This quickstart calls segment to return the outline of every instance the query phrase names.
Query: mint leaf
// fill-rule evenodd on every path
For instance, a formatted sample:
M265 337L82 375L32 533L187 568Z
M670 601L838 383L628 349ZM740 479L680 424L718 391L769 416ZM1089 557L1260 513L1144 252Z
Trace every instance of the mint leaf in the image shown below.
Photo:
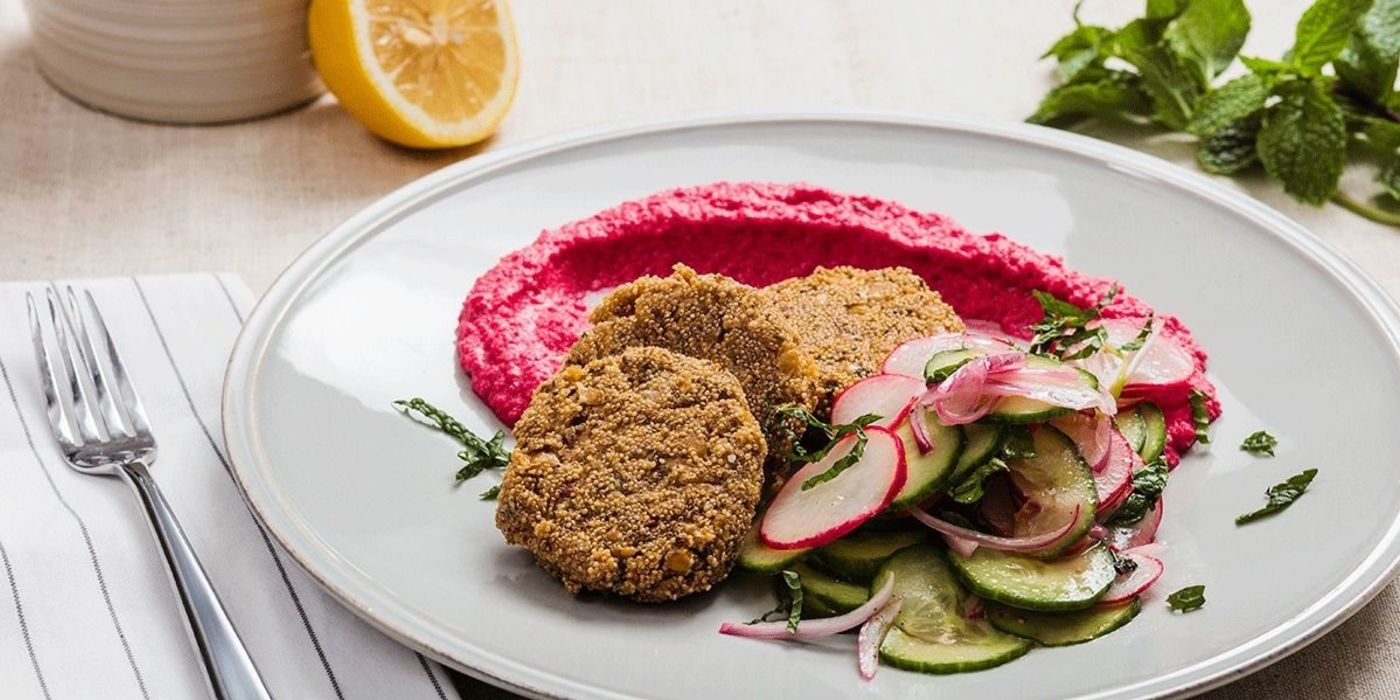
M1188 0L1147 0L1145 12L1146 17L1150 19L1170 19L1175 17L1185 10Z
M1298 499L1310 485L1319 470L1311 468L1269 488L1266 492L1267 504L1258 510L1237 517L1236 524L1241 525L1249 523L1283 511Z
M1389 120L1366 116L1355 117L1356 124L1354 128L1358 129L1367 144L1378 154L1384 156L1395 155L1400 148L1400 124Z
M1164 34L1169 44L1178 55L1191 58L1203 71L1208 79L1220 74L1231 63L1242 46L1250 29L1251 17L1242 0L1192 0L1171 23Z
M948 491L948 495L955 501L965 504L970 504L980 501L986 493L984 483L986 478L999 471L1009 471L1009 467L1002 459L994 457L976 469Z
M1353 89L1372 100L1383 102L1393 94L1398 65L1400 61L1400 0L1375 0L1349 39L1347 47L1333 63L1339 78Z
M785 588L785 596L787 600L788 613L787 618L787 632L792 633L796 632L802 617L803 593L800 576L796 571L784 570L781 575Z
M1148 111L1150 99L1142 90L1137 76L1123 71L1104 71L1104 77L1088 82L1079 82L1063 85L1052 90L1045 96L1037 110L1026 121L1037 124L1054 124L1090 117L1120 117L1125 115L1144 114Z
M1220 129L1200 140L1196 152L1196 160L1203 170L1212 174L1231 175L1244 171L1258 163L1257 138L1260 120L1256 117Z
M486 501L497 500L498 497L501 490L501 485L497 484L492 486L479 495L479 499Z
M1347 46L1349 38L1362 14L1367 11L1372 0L1317 0L1303 15L1296 27L1295 42L1292 51L1292 64L1297 71L1305 75L1316 75L1324 65L1333 60Z
M1169 595L1167 599L1168 604L1172 610L1184 613L1199 609L1205 604L1204 585L1194 585L1185 587Z
M1265 431L1259 430L1245 438L1240 447L1241 450L1254 454L1262 454L1271 457L1275 456L1274 450L1278 443L1277 439Z
M1103 62L1110 54L1113 32L1105 27L1079 24L1072 31L1059 39L1041 58L1054 56L1058 62L1056 71L1063 80L1071 82L1086 69L1101 67Z
M1210 440L1208 430L1210 423L1210 417L1207 405L1207 395L1199 390L1193 388L1188 396L1194 425L1194 433L1198 442L1202 444L1209 444Z
M1164 45L1158 44L1143 48L1132 48L1124 51L1121 57L1138 69L1146 92L1151 96L1153 120L1173 130L1184 130L1192 117L1195 105L1207 88L1205 76L1197 68L1187 64L1184 59Z
M1206 136L1249 117L1263 108L1271 93L1273 81L1257 74L1248 74L1235 79L1212 91L1203 98L1188 128L1190 132L1199 136Z
M1130 525L1139 521L1155 507L1166 485L1169 471L1165 463L1159 458L1148 463L1132 476L1133 491L1118 509L1114 512L1109 521L1113 525Z
M1396 200L1400 200L1400 158L1394 158L1377 174L1376 181L1377 183L1387 195Z
M1282 183L1287 192L1302 202L1320 206L1335 192L1346 158L1347 131L1343 112L1327 90L1319 83L1309 80L1292 80L1280 84L1274 91L1281 101L1265 112L1258 138L1258 154L1267 172Z
M1288 70L1290 65L1282 62L1257 57L1239 56L1240 61L1251 71L1256 74L1263 75L1275 75Z

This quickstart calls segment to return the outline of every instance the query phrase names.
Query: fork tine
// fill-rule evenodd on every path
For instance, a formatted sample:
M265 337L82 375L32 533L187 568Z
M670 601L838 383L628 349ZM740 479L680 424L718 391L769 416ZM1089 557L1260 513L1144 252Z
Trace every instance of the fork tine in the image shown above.
M90 291L83 290L88 309L93 321L93 328L97 341L105 345L117 388L129 416L131 426L136 436L148 439L152 437L148 418L139 395L133 387L115 344L108 330L102 315Z
M50 362L49 354L45 346L40 315L32 294L26 293L26 302L33 344L42 381L47 414L56 439L65 450L76 449L79 445L74 435L65 406L58 392L58 388L63 382L57 374L55 366Z
M76 344L76 337L71 344L68 337L76 335L65 307L56 289L51 286L46 292L50 315L53 322L64 369L67 375L72 405L75 412L79 436L83 443L101 442L103 438L99 431L95 416L85 394L80 375L87 372L87 365Z
M73 287L69 284L66 288L65 304L71 319L75 321L77 338L96 393L97 405L102 414L109 435L115 438L129 438L134 436L127 427L129 420L123 413L122 409L111 392L108 376L109 372L103 365L88 330L84 313L78 303Z

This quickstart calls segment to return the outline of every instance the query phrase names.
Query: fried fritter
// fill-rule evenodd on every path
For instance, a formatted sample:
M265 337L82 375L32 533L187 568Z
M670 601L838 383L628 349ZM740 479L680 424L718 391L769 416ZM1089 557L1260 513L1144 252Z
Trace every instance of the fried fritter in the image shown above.
M888 353L905 341L942 332L959 332L964 329L962 321L921 278L908 269L901 267L868 270L844 267L819 268L805 277L788 279L766 287L762 291L799 335L803 350L816 361L820 371L821 410L828 409L835 394L862 378L880 372L880 364Z
M759 425L747 407L739 381L715 364L657 348L630 348L583 365L568 365L538 389L514 430L517 441L499 493L496 523L508 542L530 549L544 569L558 576L570 591L596 590L648 602L669 601L709 588L728 576L756 510L764 477L765 441Z
M770 455L785 455L791 440L791 422L778 416L775 409L788 404L812 410L817 404L817 365L805 350L799 334L777 314L766 294L721 275L700 275L684 265L677 265L667 278L644 277L616 289L589 316L596 325L576 341L565 364L582 364L637 346L661 347L689 356L712 361L738 378L749 406L767 436Z

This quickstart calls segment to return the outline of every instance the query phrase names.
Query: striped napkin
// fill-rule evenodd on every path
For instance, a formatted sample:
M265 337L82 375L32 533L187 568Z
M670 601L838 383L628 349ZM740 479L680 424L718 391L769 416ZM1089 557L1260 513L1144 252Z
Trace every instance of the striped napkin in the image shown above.
M229 469L220 426L220 394L226 360L254 296L236 277L206 274L94 280L74 284L93 292L148 411L160 451L153 472L184 527L274 696L281 698L457 698L445 670L371 628L322 592L260 525L241 498ZM24 291L42 299L44 283L4 283L0 285L0 696L7 698L196 698L206 696L205 683L160 555L133 497L116 477L82 476L67 468L49 432L25 312Z

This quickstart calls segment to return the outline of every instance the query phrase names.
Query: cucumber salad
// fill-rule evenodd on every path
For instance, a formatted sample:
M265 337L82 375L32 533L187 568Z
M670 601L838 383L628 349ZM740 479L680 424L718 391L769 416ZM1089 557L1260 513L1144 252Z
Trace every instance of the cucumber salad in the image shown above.
M969 321L965 332L909 340L888 355L879 373L847 387L833 402L829 424L807 415L808 432L793 451L793 470L760 513L741 551L739 570L774 577L785 601L771 617L722 625L720 633L764 639L805 639L857 630L858 668L868 680L880 664L938 675L990 668L1013 660L1035 647L1086 643L1124 626L1140 612L1142 598L1165 570L1154 539L1163 514L1161 495L1168 473L1168 422L1154 397L1196 397L1197 360L1164 332L1160 318L1105 319L1038 294L1047 315L1029 340L1013 337L995 325Z

